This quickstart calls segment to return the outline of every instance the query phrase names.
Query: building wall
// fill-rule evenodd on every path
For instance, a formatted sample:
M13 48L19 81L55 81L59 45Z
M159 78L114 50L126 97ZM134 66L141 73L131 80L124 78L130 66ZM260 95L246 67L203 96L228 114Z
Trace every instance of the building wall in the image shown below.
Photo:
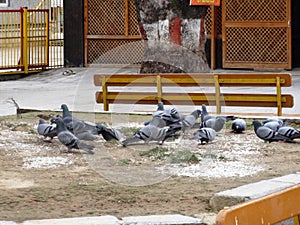
M20 9L20 7L24 7L33 8L41 1L39 0L10 0L9 3L9 7L0 7L0 9Z
M83 39L84 35L84 31L83 27L84 21L84 17L83 0L73 0L71 1L65 1L64 4L64 65L67 67L82 67L84 64L84 43Z

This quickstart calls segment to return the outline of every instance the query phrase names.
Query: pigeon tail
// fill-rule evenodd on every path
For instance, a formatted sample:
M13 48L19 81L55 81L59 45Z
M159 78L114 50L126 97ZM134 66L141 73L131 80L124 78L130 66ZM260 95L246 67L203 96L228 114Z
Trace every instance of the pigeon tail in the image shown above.
M78 148L85 151L89 153L94 153L92 151L94 148L94 146L87 144L83 142L79 142L78 144Z
M142 140L141 139L135 136L128 138L123 141L122 142L122 146L125 147L132 143L138 142Z

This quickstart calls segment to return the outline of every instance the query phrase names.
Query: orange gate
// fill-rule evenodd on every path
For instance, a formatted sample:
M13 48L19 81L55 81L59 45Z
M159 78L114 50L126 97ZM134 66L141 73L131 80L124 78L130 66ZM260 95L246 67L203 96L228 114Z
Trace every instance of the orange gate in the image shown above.
M141 61L143 54L143 45L139 31L137 21L136 10L134 0L84 0L84 9L85 25L84 29L85 33L84 35L85 49L85 65L88 66L99 64L132 64Z
M1 19L0 28L0 72L2 73L6 71L10 72L14 71L21 72L26 74L30 72L42 69L48 66L49 62L49 22L48 18L49 10L45 9L33 9L21 8L18 10L0 10L0 21Z
M241 1L231 0L224 0L222 7L222 36L223 58L223 68L274 68L291 69L292 65L291 52L291 0L271 0L267 1L257 0L245 0Z

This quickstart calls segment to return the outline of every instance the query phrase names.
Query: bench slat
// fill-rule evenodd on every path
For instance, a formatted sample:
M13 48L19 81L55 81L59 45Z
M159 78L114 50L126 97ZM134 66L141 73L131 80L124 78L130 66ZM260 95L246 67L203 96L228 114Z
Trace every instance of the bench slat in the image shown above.
M221 105L232 106L248 106L271 107L277 107L277 94L235 94L227 93L221 95L220 99ZM154 92L151 93L147 92L107 92L107 100L109 103L122 104L157 104L158 100L157 94ZM207 94L201 93L190 93L186 94L174 93L164 93L162 97L162 101L166 101L175 105L180 103L183 105L199 105L209 103L209 105L216 105L216 96L212 93ZM287 94L281 96L282 106L291 108L294 104L293 100L293 96ZM102 92L96 92L96 99L97 103L103 103L103 97Z
M218 80L221 86L225 87L236 86L276 86L276 77L280 75L280 83L282 87L286 87L291 86L292 83L290 74L218 74ZM106 82L108 86L128 86L126 85L135 86L156 86L156 81L157 75L147 74L96 74L94 77L94 84L97 86L101 86L101 81L104 76L107 79ZM214 86L214 78L215 74L160 74L161 79L162 83L166 86Z
M282 115L282 107L293 107L294 104L292 95L281 95L281 87L288 87L292 85L292 79L290 74L278 73L226 73L220 74L206 73L204 74L94 74L94 82L95 86L102 86L102 92L96 92L96 102L104 104L104 110L109 110L109 104L113 103L128 104L156 104L160 101L164 101L165 104L182 105L196 105L207 104L217 106L217 113L221 113L221 106L242 106L271 107L277 107L277 115ZM260 89L252 89L255 94L235 93L221 93L222 87L275 87L274 94L256 93ZM180 93L180 90L176 93L167 92L163 87L199 87L199 91L203 87L214 87L214 90L209 93L188 93L188 88ZM152 87L156 89L149 92L139 92L143 87ZM114 91L109 87L126 87L119 91ZM135 89L130 87L142 87L134 92Z

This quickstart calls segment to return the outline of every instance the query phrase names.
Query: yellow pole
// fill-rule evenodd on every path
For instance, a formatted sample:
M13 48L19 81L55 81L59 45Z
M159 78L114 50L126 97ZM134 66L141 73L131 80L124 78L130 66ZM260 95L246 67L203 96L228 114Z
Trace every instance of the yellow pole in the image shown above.
M278 116L282 116L282 110L281 95L281 88L280 77L276 77L276 81L277 97L277 105L278 109L277 110L277 114Z
M107 99L107 95L108 91L106 83L106 79L107 79L104 75L102 78L102 89L103 103L104 111L108 111L109 109L109 103Z
M24 8L23 9L23 59L24 73L27 74L28 74L28 43L27 31L28 27L27 20L27 16L28 12L26 7Z
M162 101L162 89L161 80L161 76L159 75L157 75L157 101L160 102Z
M220 88L218 75L216 75L218 74L214 75L215 92L216 106L216 113L219 114L221 113L221 109L220 96Z

